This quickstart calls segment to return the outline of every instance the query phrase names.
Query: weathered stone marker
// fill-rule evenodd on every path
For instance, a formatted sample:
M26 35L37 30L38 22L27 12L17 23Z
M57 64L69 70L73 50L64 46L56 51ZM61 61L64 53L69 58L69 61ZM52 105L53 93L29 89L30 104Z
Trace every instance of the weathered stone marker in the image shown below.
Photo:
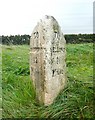
M59 25L55 18L51 16L45 16L45 18L41 20L40 21L34 29L32 35L31 34L30 45L31 50L30 55L30 69L31 79L33 80L33 84L36 92L36 95L37 99L40 104L48 105L52 104L54 100L57 96L60 91L65 87L66 83L66 69L65 56L66 52L65 47L65 40L63 34Z

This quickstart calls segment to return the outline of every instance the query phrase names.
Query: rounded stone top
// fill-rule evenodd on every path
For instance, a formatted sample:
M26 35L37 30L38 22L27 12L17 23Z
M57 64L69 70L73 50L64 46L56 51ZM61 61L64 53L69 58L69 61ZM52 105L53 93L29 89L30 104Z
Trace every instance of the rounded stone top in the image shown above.
M45 15L45 19L51 19L56 20L53 16Z
M56 21L56 20L53 16L47 15L45 15L42 19L42 21L51 20Z
M49 26L50 30L52 27L54 30L57 29L59 29L59 25L57 21L54 17L49 15L45 15L41 20L40 18L40 22L38 24L44 25L45 26ZM57 31L58 31L59 30L57 30Z

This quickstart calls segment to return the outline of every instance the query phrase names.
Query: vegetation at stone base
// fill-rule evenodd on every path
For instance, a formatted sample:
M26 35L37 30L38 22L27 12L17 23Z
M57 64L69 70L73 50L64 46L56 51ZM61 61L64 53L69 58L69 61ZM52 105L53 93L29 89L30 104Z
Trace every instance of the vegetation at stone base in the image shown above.
M53 104L47 107L43 106L38 106L35 100L35 93L30 79L29 70L29 47L28 45L16 46L7 46L3 45L2 56L3 54L2 68L3 66L3 79L2 83L3 87L3 118L53 118L60 119L60 120L64 118L68 119L73 118L78 118L82 119L87 118L93 118L93 48L92 43L89 43L85 44L68 44L67 47L67 60L66 58L67 66L67 75L68 79L67 86L60 94L56 99Z
M29 45L30 41L30 35L11 35L9 36L2 36L2 44L7 45L21 45L25 44ZM64 35L65 38L67 43L74 43L72 44L81 43L92 43L93 42L93 38L94 38L93 34L68 34ZM56 30L56 26L54 29Z

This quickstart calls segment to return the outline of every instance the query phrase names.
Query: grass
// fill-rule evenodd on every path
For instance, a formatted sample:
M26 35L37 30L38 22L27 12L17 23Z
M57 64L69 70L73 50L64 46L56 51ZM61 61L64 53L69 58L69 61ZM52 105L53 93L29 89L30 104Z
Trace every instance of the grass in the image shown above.
M53 118L60 119L60 120L64 118L70 119L71 118L81 118L79 119L88 118L93 118L93 48L91 43L87 44L68 44L67 47L67 57L66 61L67 65L67 75L68 79L67 86L59 95L55 100L53 104L47 107L43 106L38 106L35 100L35 91L34 91L32 83L30 79L29 66L29 46L25 45L19 46L3 46L2 53L2 63L3 73L2 77L3 95L3 118Z

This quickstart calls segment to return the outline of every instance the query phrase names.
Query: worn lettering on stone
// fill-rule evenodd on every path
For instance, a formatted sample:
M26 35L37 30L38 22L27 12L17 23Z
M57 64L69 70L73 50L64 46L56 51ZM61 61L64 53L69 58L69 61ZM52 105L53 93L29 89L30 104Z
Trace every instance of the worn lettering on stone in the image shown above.
M36 93L36 97L39 103L41 104L48 105L52 104L54 100L62 89L64 89L64 88L66 84L66 65L65 61L66 55L66 50L65 46L66 42L60 27L58 23L54 17L50 16L46 16L41 20L39 21L37 25L34 29L31 36L30 43L30 73L33 84L35 88Z

